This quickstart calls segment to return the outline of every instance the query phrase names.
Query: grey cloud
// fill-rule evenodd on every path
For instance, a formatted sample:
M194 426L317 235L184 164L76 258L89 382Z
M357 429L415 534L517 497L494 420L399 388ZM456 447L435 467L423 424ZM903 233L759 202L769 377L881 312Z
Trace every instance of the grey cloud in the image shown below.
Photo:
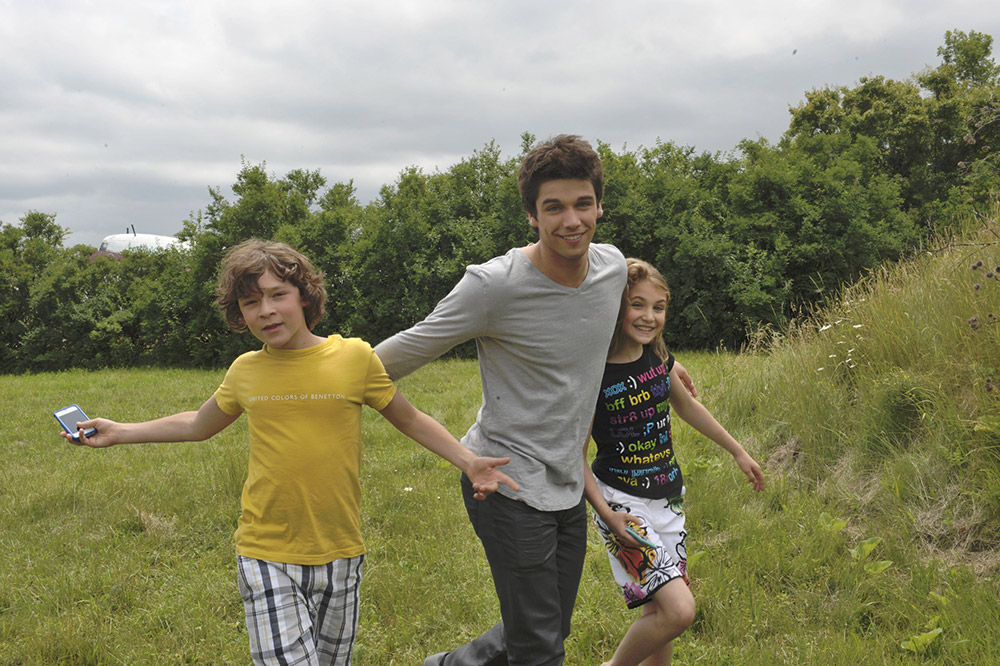
M799 103L808 89L851 84L872 73L902 79L936 62L946 29L980 30L1000 38L1000 6L973 1L829 0L804 6L794 1L737 0L602 2L419 2L321 3L293 0L280 4L251 0L237 5L219 0L180 0L158 4L103 0L88 4L43 0L31 3L8 3L0 35L0 130L0 221L14 224L28 209L49 212L73 232L70 242L94 243L129 224L149 233L177 233L188 214L209 204L208 186L219 187L227 196L244 157L280 175L293 168L320 169L330 182L354 180L362 201L372 198L406 166L443 170L495 139L506 154L517 153L524 130L542 137L566 130L609 143L613 148L650 146L660 139L712 152L732 150L742 138L777 140L788 123L788 106Z

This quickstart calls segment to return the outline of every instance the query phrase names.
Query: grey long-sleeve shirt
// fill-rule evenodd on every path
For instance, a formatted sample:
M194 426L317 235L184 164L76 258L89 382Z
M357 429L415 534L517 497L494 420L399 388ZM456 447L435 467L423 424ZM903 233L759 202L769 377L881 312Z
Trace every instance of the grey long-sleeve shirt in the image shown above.
M478 455L512 458L504 471L518 481L522 489L518 493L501 484L499 492L545 512L568 509L579 503L583 492L583 443L588 433L611 338L626 282L626 264L620 251L612 245L591 244L588 275L576 289L559 285L540 273L521 249L514 249L483 264L470 266L458 284L423 321L374 347L392 379L401 378L466 340L476 339L484 398L476 420L461 441Z

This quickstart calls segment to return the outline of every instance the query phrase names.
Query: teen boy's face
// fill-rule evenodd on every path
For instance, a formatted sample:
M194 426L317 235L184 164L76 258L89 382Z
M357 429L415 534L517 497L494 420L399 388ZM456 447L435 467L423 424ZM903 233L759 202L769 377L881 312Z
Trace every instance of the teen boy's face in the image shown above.
M530 224L538 229L540 249L547 259L568 262L585 261L594 233L597 221L604 213L594 191L593 184L587 179L557 179L542 183L536 203L537 213L529 218Z
M265 272L258 280L258 293L239 299L238 304L245 324L254 336L271 347L279 349L302 349L313 344L313 337L306 324L304 310L305 304L297 287L293 284L278 278L270 272Z

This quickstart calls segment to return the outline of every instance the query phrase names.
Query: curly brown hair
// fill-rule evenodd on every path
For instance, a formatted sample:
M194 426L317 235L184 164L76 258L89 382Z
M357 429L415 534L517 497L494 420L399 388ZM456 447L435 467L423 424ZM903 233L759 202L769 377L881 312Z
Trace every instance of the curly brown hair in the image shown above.
M597 202L601 202L603 191L603 170L599 155L588 142L577 135L562 134L537 144L524 157L518 175L518 184L521 195L523 208L532 217L537 216L537 201L541 185L547 181L565 179L579 179L591 182Z
M627 284L623 293L615 329L609 349L609 356L617 350L626 336L622 326L629 303L630 290L637 284L645 280L649 281L656 287L664 291L667 305L669 305L670 297L670 290L667 282L660 272L648 262L635 258L627 258L628 273ZM669 354L661 329L660 335L651 343L654 353L666 364Z
M259 294L258 279L268 271L279 279L290 283L297 287L304 304L305 323L310 331L325 314L324 304L327 296L324 284L324 275L303 255L285 243L255 239L248 239L233 247L227 252L221 264L215 304L219 308L226 323L232 330L241 332L247 329L239 307L239 299Z

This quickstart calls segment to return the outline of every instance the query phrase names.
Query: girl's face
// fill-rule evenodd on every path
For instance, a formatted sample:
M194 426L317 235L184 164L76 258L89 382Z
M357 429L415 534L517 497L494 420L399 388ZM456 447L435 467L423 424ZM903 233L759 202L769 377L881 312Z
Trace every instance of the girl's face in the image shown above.
M638 345L644 345L652 343L661 333L664 326L667 303L666 293L661 289L648 280L642 280L630 288L626 310L622 325L626 342Z

